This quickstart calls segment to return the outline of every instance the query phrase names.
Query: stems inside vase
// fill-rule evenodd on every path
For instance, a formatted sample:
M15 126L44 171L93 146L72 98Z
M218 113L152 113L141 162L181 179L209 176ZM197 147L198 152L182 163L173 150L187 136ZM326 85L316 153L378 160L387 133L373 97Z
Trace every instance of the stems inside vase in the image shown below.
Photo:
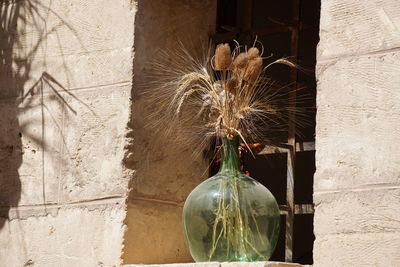
M248 200L241 196L238 183L240 182L240 167L238 151L239 139L236 135L231 141L226 136L223 140L223 159L219 173L223 174L228 179L221 179L219 189L219 196L217 202L217 208L214 212L215 219L213 223L212 245L208 256L211 261L218 246L223 246L222 242L224 242L226 247L226 257L230 258L231 251L236 254L233 256L239 260L252 260L247 257L255 253L258 257L265 258L255 247L255 239L254 234L250 227L250 223L249 218L252 218L252 222L257 230L257 234L260 235L259 227L254 215L255 212L251 206ZM248 212L252 215L242 214L242 209ZM241 209L242 204L247 206Z

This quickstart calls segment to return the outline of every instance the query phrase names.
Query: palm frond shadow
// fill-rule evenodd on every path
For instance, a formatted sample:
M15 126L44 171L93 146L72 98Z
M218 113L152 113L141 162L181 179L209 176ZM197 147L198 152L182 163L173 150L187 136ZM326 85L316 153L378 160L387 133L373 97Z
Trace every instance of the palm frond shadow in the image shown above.
M36 149L29 150L42 158L38 161L41 166L33 166L41 170L42 188L42 204L44 204L44 212L47 213L46 185L45 160L63 161L63 157L45 157L45 153L53 153L45 134L46 130L45 117L51 122L60 134L63 146L66 147L62 124L53 112L61 112L67 116L77 116L78 112L74 109L65 96L73 99L92 113L97 116L91 108L73 94L49 72L45 61L41 66L33 65L39 54L45 58L48 51L46 42L49 34L57 35L59 45L57 53L59 53L67 85L73 77L65 61L63 49L59 39L58 30L67 29L80 45L82 51L87 51L77 31L57 13L51 9L51 1L48 5L38 0L0 0L0 112L1 116L0 123L0 230L8 219L20 217L18 206L20 205L22 188L23 184L20 179L30 179L29 174L21 173L21 167L26 155L27 148L26 139L34 147L39 149L41 153L37 153ZM33 44L26 41L27 29L33 29L38 36ZM39 116L21 120L21 115L32 113L40 109ZM49 29L46 23L50 14L58 21ZM33 68L43 70L39 78L34 78ZM31 130L35 128L40 129L40 134ZM53 110L56 104L57 110ZM65 149L67 156L69 152Z

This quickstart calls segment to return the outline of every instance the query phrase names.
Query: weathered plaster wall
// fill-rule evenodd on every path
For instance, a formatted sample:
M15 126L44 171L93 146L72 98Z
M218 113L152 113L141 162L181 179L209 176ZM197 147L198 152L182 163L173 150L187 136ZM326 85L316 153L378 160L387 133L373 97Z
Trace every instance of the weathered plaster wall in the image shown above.
M130 113L130 96L132 85L132 57L135 5L129 0L79 0L75 1L63 0L17 0L0 2L0 52L0 206L0 266L110 266L119 265L124 233L125 201L130 173L123 164L126 127Z
M314 196L316 207L314 228L316 236L314 247L315 266L400 266L400 151L398 147L400 141L400 2L396 0L323 0L321 9L320 42L318 49L318 78L317 151L316 160L317 170L315 175Z
M193 148L188 144L182 144L178 145L167 140L160 140L163 129L149 131L145 126L149 123L145 110L147 110L141 94L148 81L144 74L149 69L161 50L175 50L179 40L192 48L194 53L201 49L201 44L206 45L211 33L215 31L216 15L216 1L212 0L139 0L135 27L134 92L131 124L133 141L129 148L132 153L128 154L125 163L136 172L131 185L132 190L129 199L128 210L126 222L128 229L125 236L124 247L124 263L156 263L189 262L193 261L184 243L181 220L182 207L187 195L206 175L207 163L200 158L194 160L191 154Z

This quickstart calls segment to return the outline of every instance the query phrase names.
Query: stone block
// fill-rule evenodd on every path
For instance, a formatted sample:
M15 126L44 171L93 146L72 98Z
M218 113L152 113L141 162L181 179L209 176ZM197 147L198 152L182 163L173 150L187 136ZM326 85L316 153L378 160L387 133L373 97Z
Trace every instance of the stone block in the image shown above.
M316 164L317 168L314 187L314 192L343 189L347 189L386 184L398 185L400 181L399 169L400 163L400 153L395 144L400 143L400 137L397 133L400 129L400 92L397 87L400 82L400 77L398 73L400 52L389 52L381 55L362 56L356 59L344 59L325 64L320 63L318 70L318 93L317 100L318 110L317 115Z
M321 235L336 234L373 233L387 232L388 233L400 232L400 210L399 206L400 192L400 188L372 188L365 190L358 190L329 193L314 194L315 209L314 224L314 232L317 236Z
M1 266L58 266L62 267L71 266L119 266L120 262L119 256L122 249L122 243L124 230L123 223L125 212L123 206L123 201L118 200L120 204L115 204L108 207L106 205L94 207L76 208L60 207L58 211L49 215L38 214L23 218L10 220L6 223L0 232L0 257L2 260Z
M20 103L16 103L14 99L4 100L0 106L1 117L0 122L3 126L0 130L0 150L4 160L0 162L1 169L0 175L8 178L3 179L2 197L7 198L14 194L18 195L20 205L66 202L125 194L127 190L127 181L123 174L124 139L126 134L126 124L128 119L130 86L115 86L89 90L55 93L42 96L38 95L28 97ZM16 190L15 183L20 183L19 190Z
M119 49L119 50L84 53L77 55L69 55L61 57L40 58L36 58L32 60L26 60L20 61L24 68L29 68L29 73L21 72L14 76L6 77L0 81L0 86L6 90L0 90L0 98L15 97L23 95L39 95L42 91L46 94L63 91L98 87L101 86L112 86L117 84L130 83L132 76L132 71L131 48ZM18 72L14 69L13 71Z
M320 41L318 47L318 61L328 60L342 56L357 55L397 48L400 46L400 2L396 0L371 0L367 1L361 0L323 0L321 4L320 37Z
M131 48L126 48L117 50L92 52L84 53L77 55L69 55L61 57L26 59L20 61L20 67L22 70L11 69L17 74L2 77L0 81L0 99L20 96L25 95L35 95L40 94L43 90L44 94L77 89L111 85L126 83L130 83L132 76L132 71ZM23 70L29 69L29 73Z
M3 63L0 67L0 98L18 96L30 90L44 74L50 74L60 85L52 83L55 89L66 88L85 88L93 86L101 86L114 83L130 81L132 77L132 58L133 36L135 6L131 1L119 0L113 2L113 8L108 8L108 1L104 0L94 2L86 0L80 0L73 3L69 1L61 0L54 4L49 0L43 1L19 1L13 4L3 4L10 17L16 17L15 27L10 26L4 34L8 36L9 42L1 45L5 47Z
M379 267L400 266L400 253L399 249L400 239L400 232L396 232L392 233L358 233L334 235L317 235L314 245L314 251L318 252L314 254L314 267L323 267L327 266L332 267L374 266Z
M127 233L124 240L124 250L123 263L133 263L156 264L178 262L191 262L193 261L186 246L183 233L182 218L182 207L140 200L136 200L128 205L127 216L125 223L127 227Z
M155 198L165 200L174 201L183 204L191 190L205 179L207 174L207 163L200 157L194 158L191 154L193 147L190 147L190 144L180 144L177 149L178 144L169 142L166 140L160 142L157 138L149 139L145 136L138 135L135 141L141 149L134 154L136 167L135 177L132 182L132 189L131 196L135 197L140 196ZM185 149L181 148L185 145Z
M64 106L64 121L62 141L63 147L63 152L60 159L62 167L60 181L60 201L65 202L125 195L128 189L128 177L124 174L125 169L123 164L126 130L129 114L129 99L131 87L127 86L117 86L75 91L74 95L64 94L64 98L68 106Z
M0 148L4 153L10 147L10 155L6 157L0 164L1 168L0 174L7 178L1 180L9 185L0 187L2 192L1 197L14 195L19 197L19 205L44 203L44 195L47 195L46 202L53 202L57 201L58 176L60 171L59 167L61 131L60 125L62 114L62 109L63 103L52 96L45 97L33 97L20 102L15 99L4 100L0 105L0 111L3 115L0 119L1 128L0 133L0 143L4 147Z
M39 57L50 56L63 56L91 51L108 50L121 48L125 48L133 43L133 35L135 6L131 1L121 0L114 0L111 9L108 0L99 0L95 2L88 0L81 0L73 2L66 0L59 0L56 5L50 0L42 1L29 1L17 2L8 6L17 18L16 25L14 29L18 43L14 48L14 52L22 56L32 54Z

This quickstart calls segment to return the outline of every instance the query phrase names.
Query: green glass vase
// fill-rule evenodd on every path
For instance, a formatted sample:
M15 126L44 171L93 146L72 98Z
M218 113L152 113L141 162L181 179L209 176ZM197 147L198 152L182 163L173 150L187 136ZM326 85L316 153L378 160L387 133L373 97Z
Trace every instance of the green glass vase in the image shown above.
M240 169L239 154L238 155L239 137L234 137L233 139L223 138L223 156L219 172L196 187L189 195L185 203L183 211L183 218L184 232L191 255L196 262L211 261L267 261L274 251L278 238L279 232L280 216L278 204L269 190L251 177L245 175Z

